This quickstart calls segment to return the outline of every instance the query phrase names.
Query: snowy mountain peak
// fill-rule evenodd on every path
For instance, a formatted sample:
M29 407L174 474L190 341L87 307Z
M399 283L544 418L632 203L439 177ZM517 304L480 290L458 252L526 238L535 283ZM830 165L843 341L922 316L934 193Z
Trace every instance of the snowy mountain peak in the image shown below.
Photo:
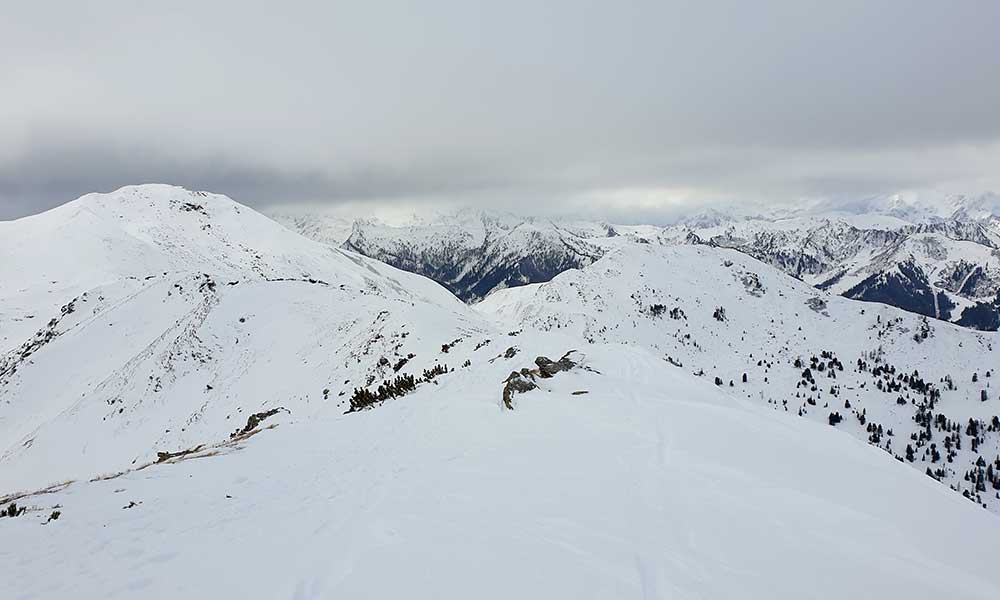
M346 237L343 247L436 280L467 302L474 302L499 289L548 280L563 270L584 267L611 249L630 244L708 244L737 249L822 289L864 300L883 302L932 317L990 331L1000 326L1000 273L997 268L1000 245L1000 218L987 216L997 196L955 197L934 204L909 193L867 199L850 210L829 211L821 201L791 211L779 209L762 211L746 207L708 209L668 227L623 225L595 222L525 217L474 209L429 218L417 224L394 226L371 220L357 220ZM310 238L329 241L319 220L298 222L293 228ZM911 236L927 251L905 253ZM901 272L898 262L906 261Z
M496 289L547 280L566 269L586 266L601 256L604 250L571 231L562 229L547 219L519 218L508 214L477 211L464 211L449 218L439 218L427 224L398 227L358 221L342 247L409 271L427 276L439 282L464 301L476 301Z

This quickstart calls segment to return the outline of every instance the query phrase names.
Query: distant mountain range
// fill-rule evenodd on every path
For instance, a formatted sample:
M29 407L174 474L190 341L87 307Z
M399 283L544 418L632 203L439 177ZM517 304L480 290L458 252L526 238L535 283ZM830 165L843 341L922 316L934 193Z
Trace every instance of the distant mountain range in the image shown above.
M347 221L318 215L276 215L277 220L307 237L342 247L438 281L465 302L478 302L495 290L548 281L565 270L586 267L611 249L630 243L677 244L707 244L739 250L816 287L850 298L888 304L908 311L982 330L998 330L1000 319L1000 196L989 194L973 197L950 197L934 202L900 196L875 197L835 211L822 204L797 208L755 211L745 208L711 209L692 214L669 226L643 226L525 217L486 211L467 210L406 226L391 226L372 220Z

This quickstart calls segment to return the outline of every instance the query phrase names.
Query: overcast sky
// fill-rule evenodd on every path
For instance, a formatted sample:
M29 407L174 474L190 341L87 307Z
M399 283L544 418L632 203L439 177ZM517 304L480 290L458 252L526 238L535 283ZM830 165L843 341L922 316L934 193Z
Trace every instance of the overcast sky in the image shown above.
M1000 191L1000 7L996 0L543 2L498 1L274 3L157 1L0 1L0 220L35 213L92 191L108 191L130 183L162 182L219 192L259 208L301 203L354 207L467 205L522 210L645 216L708 203L788 203L803 198L856 198L908 190L947 194Z

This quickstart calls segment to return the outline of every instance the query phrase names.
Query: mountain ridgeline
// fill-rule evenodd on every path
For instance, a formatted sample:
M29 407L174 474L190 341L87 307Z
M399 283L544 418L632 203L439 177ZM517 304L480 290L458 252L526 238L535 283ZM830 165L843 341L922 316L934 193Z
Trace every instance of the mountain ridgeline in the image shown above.
M823 290L857 300L883 303L915 313L980 330L995 331L1000 327L1000 218L983 210L955 207L946 218L894 208L885 214L795 216L779 218L756 215L736 217L714 210L667 227L610 225L606 223L550 220L484 212L469 211L403 227L390 226L374 221L356 221L341 247L436 280L465 302L475 303L495 290L548 281L565 270L584 268L610 250L628 244L706 244L738 250ZM337 237L321 227L321 218L298 217L281 221L308 237L328 242Z
M977 329L995 331L998 327L1000 279L1000 229L996 220L965 222L951 220L924 224L909 224L896 227L872 224L862 227L843 221L822 219L804 221L791 228L785 223L775 226L766 222L734 225L707 238L707 243L739 250L815 286L853 299L888 304L911 312Z
M425 276L441 284L463 301L474 302L482 299L494 290L547 281L563 271L585 267L602 256L602 250L581 237L565 231L546 220L522 219L482 213L461 216L452 221L441 221L422 226L395 228L364 221L357 222L342 247L376 259L401 269Z

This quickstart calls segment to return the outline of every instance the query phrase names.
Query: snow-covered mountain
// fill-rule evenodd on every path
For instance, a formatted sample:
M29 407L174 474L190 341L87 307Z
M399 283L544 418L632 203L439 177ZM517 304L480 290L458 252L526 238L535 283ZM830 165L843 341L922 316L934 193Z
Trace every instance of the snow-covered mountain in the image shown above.
M339 246L345 242L352 232L354 220L346 217L322 213L306 212L273 211L266 213L266 216L292 230L310 239L334 246Z
M155 460L158 452L224 439L252 414L281 407L299 416L332 404L344 411L351 388L390 375L392 368L367 357L396 357L431 334L431 346L477 328L466 307L434 282L301 237L228 198L163 186L128 187L107 195L91 195L44 214L3 224L0 234L0 278L3 282L0 371L0 487L12 491L62 480L102 474ZM411 360L418 372L435 364L425 352Z
M776 221L799 218L828 218L855 221L856 225L874 220L895 221L906 224L928 224L946 221L968 221L991 222L1000 217L1000 194L989 192L974 194L940 194L912 192L898 192L857 198L838 197L802 199L792 204L760 205L734 204L714 206L680 218L676 223L697 227L717 226L745 220L757 220Z
M902 224L896 226L881 220L863 224L845 219L803 218L773 222L755 220L696 232L700 239L711 244L738 249L813 285L854 299L881 302L924 315L983 330L998 330L1000 319L1000 235L987 222L950 220L924 224Z
M873 197L856 208L869 212L896 216L912 223L931 223L943 221L975 221L984 222L995 221L1000 215L1000 194L988 192L980 194L969 195L961 194L947 195L940 197L929 197L916 194L895 194Z
M508 213L466 209L453 213L440 214L428 219L415 219L404 225L391 225L375 219L356 219L348 235L344 233L345 221L322 214L299 213L292 217L279 212L270 215L290 229L316 241L334 245L381 261L401 269L426 276L440 283L462 300L471 303L477 302L495 290L547 281L565 270L582 268L598 259L609 249L630 242L672 244L697 240L689 228L636 225L616 225L605 222L516 216Z
M346 249L380 260L398 268L426 276L439 282L463 300L472 302L482 298L494 290L548 280L564 270L586 266L601 256L601 250L573 231L565 230L549 220L515 217L511 215L466 211L453 216L418 225L394 227L371 221L356 221L352 232L342 246Z
M870 199L857 212L832 214L822 204L793 217L776 216L790 211L774 209L770 214L744 208L703 210L667 227L618 225L598 222L522 218L486 212L467 211L402 228L371 221L357 221L342 247L436 280L468 303L478 301L493 290L546 281L565 270L584 267L610 250L630 243L677 244L707 244L738 249L814 286L855 299L889 304L909 311L973 328L992 331L1000 328L1000 215L994 195L951 197L934 203L898 196ZM287 225L310 238L329 242L331 229L318 217L301 216Z
M307 239L225 197L165 186L138 186L80 199L53 211L0 225L0 510L0 597L429 597L820 597L995 598L1000 592L992 550L1000 533L995 486L1000 485L994 355L998 337L817 290L738 251L701 244L649 243L677 232L628 227L587 237L587 224L491 224L512 240L562 235L600 253L548 282L497 291L470 307L435 282L351 252Z
M497 315L511 326L568 333L596 344L607 343L644 347L662 358L665 369L676 369L705 378L736 396L774 410L832 424L880 448L975 500L1000 513L1000 389L995 382L1000 376L1000 333L977 332L878 304L858 303L814 288L739 252L701 245L672 246L632 245L611 252L586 270L565 272L547 283L496 292L475 307L485 314Z

